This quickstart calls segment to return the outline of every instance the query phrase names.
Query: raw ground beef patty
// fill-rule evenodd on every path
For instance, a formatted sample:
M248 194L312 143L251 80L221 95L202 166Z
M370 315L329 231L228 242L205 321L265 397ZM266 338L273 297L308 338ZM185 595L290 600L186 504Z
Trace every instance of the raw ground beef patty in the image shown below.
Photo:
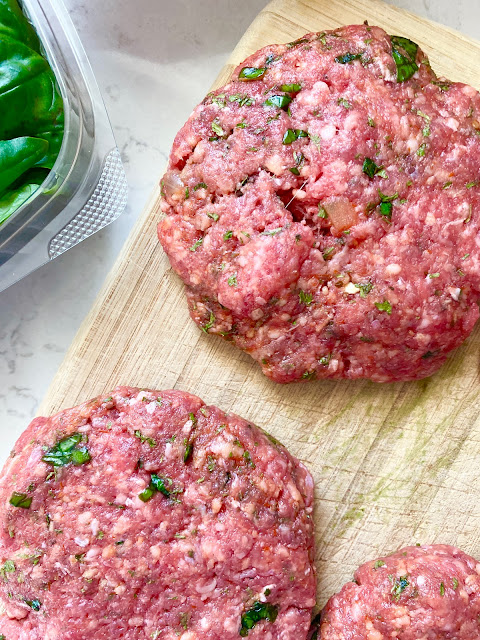
M480 267L479 232L480 216L480 95L471 87L437 78L424 54L412 41L388 35L380 28L361 25L307 35L291 44L267 46L238 66L230 83L207 96L177 135L162 186L164 218L158 226L159 238L174 268L186 285L191 316L206 332L224 336L254 357L266 375L279 382L328 377L369 378L379 382L422 378L436 372L450 351L468 337L479 315Z
M480 564L474 559L456 548L444 544L418 547L408 547L392 555L365 564L356 571L355 582L347 583L339 593L330 599L322 614L322 620L318 638L322 640L420 640L478 640L480 636Z
M307 638L315 596L312 506L314 482L306 469L279 444L245 420L205 405L198 397L178 391L159 392L121 387L107 397L101 397L48 418L36 418L21 437L3 471L0 487L0 597L8 613L0 618L0 635L8 640L204 640L228 640L243 637L266 640L299 640Z

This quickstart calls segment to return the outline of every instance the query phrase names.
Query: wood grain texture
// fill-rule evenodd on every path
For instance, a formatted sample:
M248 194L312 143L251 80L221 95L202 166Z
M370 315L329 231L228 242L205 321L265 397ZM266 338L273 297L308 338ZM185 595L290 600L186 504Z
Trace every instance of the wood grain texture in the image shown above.
M480 459L479 370L480 333L478 327L470 339L449 360L440 373L430 379L415 383L379 385L368 382L312 382L282 387L266 379L251 358L216 337L204 335L189 318L181 282L172 272L155 235L159 216L159 193L157 189L139 220L70 349L40 409L45 415L125 383L161 389L176 388L196 393L206 401L239 414L269 430L309 467L316 480L316 534L320 605L351 576L356 565L409 543L442 541L455 544L480 557L480 478L476 463ZM216 83L226 81L233 67L255 50L268 43L292 41L307 31L322 30L367 19L393 33L407 36L420 43L431 59L434 70L452 79L478 85L480 45L459 34L375 0L274 0L258 17L238 45Z

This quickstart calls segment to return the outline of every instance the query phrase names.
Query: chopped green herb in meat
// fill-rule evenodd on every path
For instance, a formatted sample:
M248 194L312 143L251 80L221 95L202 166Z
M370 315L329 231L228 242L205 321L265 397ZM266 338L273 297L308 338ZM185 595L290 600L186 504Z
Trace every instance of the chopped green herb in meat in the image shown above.
M248 636L249 631L255 627L257 623L263 620L273 623L276 621L278 614L278 606L267 603L263 603L256 601L252 607L241 616L241 626L239 632L240 636L244 637Z

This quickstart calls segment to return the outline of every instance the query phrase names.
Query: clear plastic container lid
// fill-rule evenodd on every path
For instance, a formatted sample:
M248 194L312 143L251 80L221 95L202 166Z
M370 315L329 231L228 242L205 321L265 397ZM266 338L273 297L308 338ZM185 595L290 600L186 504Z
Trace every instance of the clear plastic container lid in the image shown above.
M36 30L47 58L56 76L64 103L65 127L63 142L54 167L38 190L0 226L0 292L37 268L60 255L116 219L126 207L128 189L124 171L99 89L84 50L69 16L61 0L20 0L21 8Z

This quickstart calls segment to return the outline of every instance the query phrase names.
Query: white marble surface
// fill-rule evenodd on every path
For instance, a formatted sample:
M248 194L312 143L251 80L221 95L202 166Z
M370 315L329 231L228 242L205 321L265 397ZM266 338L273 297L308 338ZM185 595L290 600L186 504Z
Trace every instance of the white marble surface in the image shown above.
M203 96L230 52L257 12L266 4L265 0L130 0L65 0L89 55L103 93L126 169L131 189L128 208L124 215L112 225L0 295L0 454L2 458L31 419L82 320L85 316L163 167L174 135L194 106ZM475 0L396 0L392 3L453 27L480 40L480 1Z

